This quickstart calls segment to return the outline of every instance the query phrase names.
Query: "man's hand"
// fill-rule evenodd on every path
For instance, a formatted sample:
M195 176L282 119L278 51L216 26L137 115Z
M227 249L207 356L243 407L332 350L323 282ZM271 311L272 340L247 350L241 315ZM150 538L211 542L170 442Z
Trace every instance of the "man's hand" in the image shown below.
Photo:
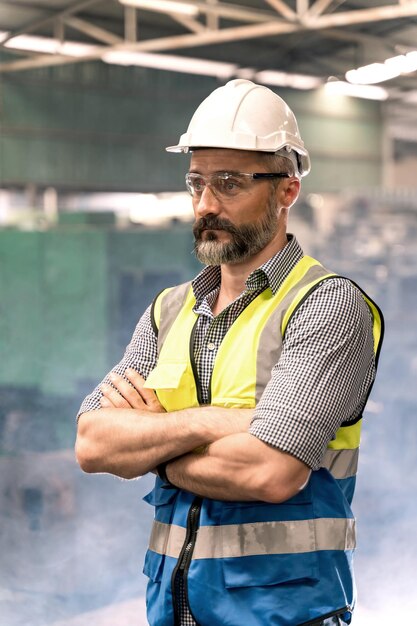
M112 384L103 384L100 389L103 395L100 400L100 404L102 408L129 408L147 410L154 413L161 413L166 411L160 403L154 391L153 390L144 388L145 379L133 369L129 368L125 372L128 382L121 376L113 372L108 375Z
M233 433L241 433L247 431L253 415L253 410L210 406L198 407L167 413L153 390L144 388L144 379L134 370L126 369L125 378L113 372L108 377L111 383L101 385L102 397L100 410L92 410L81 415L78 424L76 451L78 461L83 470L89 472L108 472L124 478L134 478L152 470L160 463L180 456L189 452L204 452L210 443Z

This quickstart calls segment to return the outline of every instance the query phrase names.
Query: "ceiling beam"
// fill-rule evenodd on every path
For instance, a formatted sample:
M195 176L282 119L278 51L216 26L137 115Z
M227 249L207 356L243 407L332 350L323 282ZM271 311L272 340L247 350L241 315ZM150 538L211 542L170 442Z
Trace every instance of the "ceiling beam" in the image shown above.
M109 31L97 26L96 25L76 17L67 17L65 20L65 24L78 31L83 33L100 42L112 45L122 42L124 39Z
M197 8L200 13L221 17L237 21L252 22L264 22L276 17L271 12L253 9L239 5L234 5L221 2L205 2L189 0L185 0L185 4L190 4ZM282 0L267 0L267 2L273 1L276 2L282 2Z
M124 6L124 32L125 40L131 42L136 42L138 37L137 26L137 11L135 7Z
M309 7L309 0L296 0L296 6L297 14L300 18L304 16L308 11Z
M52 14L48 10L48 15L40 18L34 21L32 21L15 31L11 32L2 42L3 45L12 38L22 34L31 33L52 23L57 19L63 19L88 7L99 2L101 0L77 0L76 2L72 2L64 9L56 11Z
M62 43L64 41L65 37L65 24L63 20L59 18L55 20L54 25L54 38L58 40L58 41Z
M342 27L357 24L381 21L405 18L408 17L417 16L417 0L412 0L406 4L398 5L398 4L375 7L364 9L353 10L330 14L322 15L307 19L305 23L309 29L322 29L332 27Z
M269 11L254 9L244 6L218 2L190 0L181 0L182 4L191 5L194 9L198 9L198 13L221 17L235 21L255 23L268 21L276 16ZM155 9L150 6L142 7L137 6L141 11L145 11L161 13L160 9ZM283 4L281 0L265 0L268 2L279 2ZM169 15L175 13L167 10L162 12ZM123 4L128 3L128 0L121 0ZM133 0L131 5L134 6Z
M212 13L208 13L206 19L206 23L208 28L212 30L218 30L220 24L219 20L219 16ZM207 4L212 5L218 5L218 0L206 0Z
M128 42L110 47L105 50L117 50L144 51L151 52L190 48L205 45L211 45L270 36L276 36L296 32L321 30L355 24L417 16L417 1L413 1L403 5L392 5L319 16L303 20L302 24L285 22L281 20L271 20L266 23L235 27L212 31L152 39L135 43ZM35 57L31 59L0 63L0 71L4 72L21 70L50 65L68 64L85 60L99 59L104 51L102 46L98 46L90 55L76 59L63 55Z
M142 51L171 50L176 49L238 41L262 37L272 35L284 34L298 31L303 28L296 24L276 20L260 24L254 24L223 29L216 31L209 31L196 35L183 35L166 37L140 42L137 47Z
M206 26L205 26L198 21L188 16L177 14L170 14L170 17L176 21L181 24L188 30L195 33L199 33L203 32L207 30ZM217 16L212 16L215 17Z

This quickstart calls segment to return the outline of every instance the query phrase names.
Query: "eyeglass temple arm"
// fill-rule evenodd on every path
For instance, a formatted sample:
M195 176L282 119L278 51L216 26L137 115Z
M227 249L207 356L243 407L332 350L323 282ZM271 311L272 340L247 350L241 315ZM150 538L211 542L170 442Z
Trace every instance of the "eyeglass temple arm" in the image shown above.
M252 175L253 179L268 178L286 178L290 177L290 174L286 173L253 173Z

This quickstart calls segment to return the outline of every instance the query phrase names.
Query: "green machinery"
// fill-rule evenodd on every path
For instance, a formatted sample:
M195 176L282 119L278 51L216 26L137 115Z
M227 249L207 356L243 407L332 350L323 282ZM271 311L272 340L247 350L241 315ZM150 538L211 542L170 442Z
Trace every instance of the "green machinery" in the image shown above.
M192 253L192 236L190 225L173 224L169 229L157 230L138 228L119 230L109 225L68 224L41 231L0 230L0 283L2 294L0 318L0 342L3 356L0 368L1 416L4 430L10 411L29 412L29 417L48 422L55 430L53 446L67 445L73 432L73 418L80 401L122 355L140 315L162 288L188 280L200 267Z

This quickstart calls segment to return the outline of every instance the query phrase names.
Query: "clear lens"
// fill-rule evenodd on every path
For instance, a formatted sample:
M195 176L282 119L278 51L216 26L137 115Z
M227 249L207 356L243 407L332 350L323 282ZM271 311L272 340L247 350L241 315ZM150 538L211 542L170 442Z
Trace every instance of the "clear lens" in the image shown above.
M212 183L215 188L222 196L227 197L233 197L237 195L242 192L247 190L250 184L251 178L246 177L241 174L219 174Z
M222 172L211 175L207 178L195 173L188 173L185 178L187 190L194 197L201 196L204 190L207 185L211 188L215 195L220 196L226 199L234 197L247 190L252 179L252 175L248 174L231 174L226 172Z
M204 178L200 175L191 173L186 173L185 180L187 189L192 196L199 195L203 193L206 183Z
M219 172L206 177L196 173L187 173L185 177L186 185L188 191L194 197L200 197L203 193L206 186L209 186L215 196L220 197L225 200L234 198L242 193L246 193L254 180L260 180L289 177L290 175L284 172L280 173L270 173L266 172L260 173L241 173Z

